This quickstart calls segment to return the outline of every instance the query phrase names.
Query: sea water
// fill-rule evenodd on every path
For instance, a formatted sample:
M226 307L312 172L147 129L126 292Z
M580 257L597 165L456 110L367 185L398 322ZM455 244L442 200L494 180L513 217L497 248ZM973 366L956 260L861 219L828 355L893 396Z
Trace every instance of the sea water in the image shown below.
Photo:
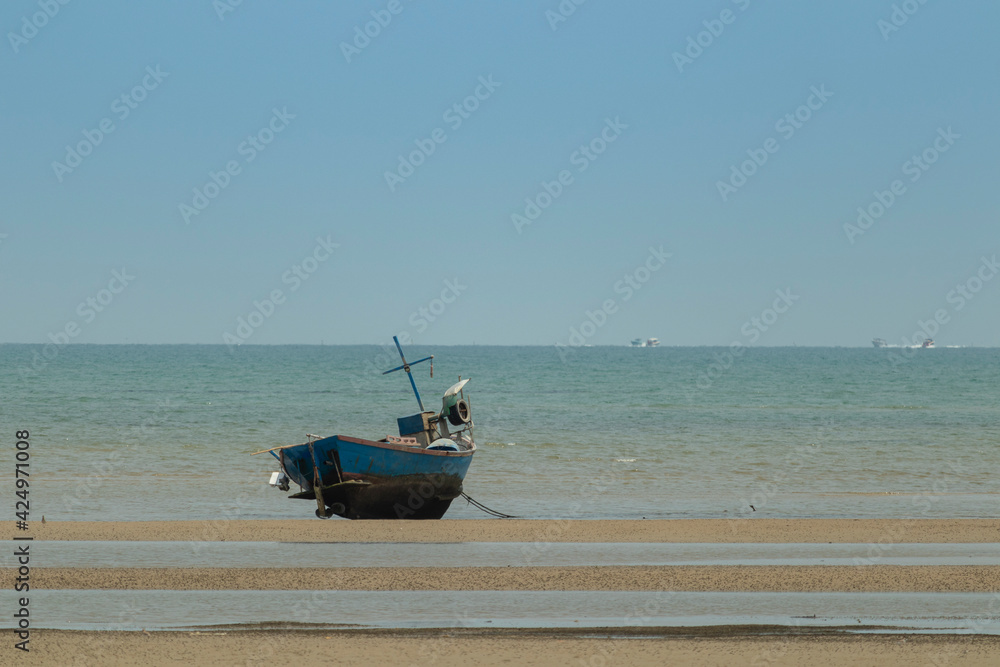
M410 360L434 354L434 378L427 363L412 367L426 409L440 409L441 394L462 375L470 394L478 448L464 486L471 496L497 510L529 518L626 519L768 517L995 517L1000 509L1000 349L750 348L733 357L727 348L572 348L567 355L553 347L411 346L405 350ZM30 430L31 520L123 520L312 518L313 502L292 500L266 483L277 461L257 451L306 441L306 433L379 439L396 431L396 418L420 411L403 373L380 375L400 363L394 349L386 346L280 346L0 345L0 429L9 451L0 479L13 479L14 431ZM449 519L485 517L460 498L445 517Z
M871 544L855 543L550 543L541 550L536 542L410 543L202 541L181 545L171 541L113 541L39 540L30 545L32 559L46 567L111 568L265 568L314 567L318 564L334 564L338 567L437 567L448 568L473 563L494 567L689 566L859 566L871 564L905 566L1000 566L1000 543L896 543L874 550ZM0 567L15 568L19 565L16 542L7 542L0 556Z

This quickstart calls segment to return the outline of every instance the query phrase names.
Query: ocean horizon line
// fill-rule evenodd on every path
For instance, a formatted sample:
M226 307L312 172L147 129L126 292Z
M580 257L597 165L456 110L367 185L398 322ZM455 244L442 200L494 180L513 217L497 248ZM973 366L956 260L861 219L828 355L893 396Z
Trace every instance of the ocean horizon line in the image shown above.
M78 342L57 344L49 341L41 342L0 342L0 346L36 346L56 345L60 347L138 346L159 347L179 346L196 347L234 347L263 348L288 347L369 347L393 346L389 340L383 343L248 343L233 346L225 343L143 343L121 342L91 343ZM866 345L811 345L807 344L775 345L749 345L741 344L740 347L755 349L896 349L912 349L899 345L889 345L882 348L873 347L870 343ZM406 346L535 348L561 347L560 343L505 344L501 343L460 343L408 342ZM628 344L598 344L578 346L563 346L576 350L591 348L681 349L722 348L731 348L734 344L671 345L662 343L652 347L636 346ZM930 349L998 349L1000 346L966 344L964 345L941 345ZM913 350L921 346L912 346Z

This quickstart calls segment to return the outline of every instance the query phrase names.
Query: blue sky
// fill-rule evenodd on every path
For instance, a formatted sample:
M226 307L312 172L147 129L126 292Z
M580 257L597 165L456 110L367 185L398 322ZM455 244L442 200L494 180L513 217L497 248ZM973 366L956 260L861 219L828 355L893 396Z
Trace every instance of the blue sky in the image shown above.
M1000 345L1000 284L989 261L1000 249L997 232L1000 93L997 3L845 1L831 4L750 0L674 3L589 0L557 20L560 2L264 2L249 0L222 12L225 0L161 3L9 1L0 8L0 124L4 155L0 163L0 342L223 343L227 334L250 344L383 342L404 331L421 344L571 344L625 344L633 337L658 336L665 345L867 345L874 335L898 342L944 311L934 335L940 344ZM890 206L861 233L849 232L861 207L879 211L877 191ZM547 206L528 224L516 223L531 210L526 198ZM777 289L798 298L773 313ZM926 152L935 161L922 168L907 163Z

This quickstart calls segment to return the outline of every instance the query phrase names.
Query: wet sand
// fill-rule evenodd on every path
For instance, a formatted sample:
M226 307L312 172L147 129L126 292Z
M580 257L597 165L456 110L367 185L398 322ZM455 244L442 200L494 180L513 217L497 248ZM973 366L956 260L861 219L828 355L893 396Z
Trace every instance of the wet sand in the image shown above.
M738 628L714 628L707 632L659 633L639 628L631 638L626 630L602 637L600 631L574 632L531 631L367 632L291 631L195 632L109 632L105 633L38 630L33 633L30 661L26 653L23 664L70 665L183 665L206 664L260 666L279 664L308 665L349 664L433 665L437 667L467 667L471 665L631 665L642 667L669 664L698 665L889 665L995 665L1000 654L1000 638L979 636L909 636L889 635L839 636L824 632L768 636Z
M518 664L631 665L691 664L818 665L1000 665L1000 637L955 635L856 635L828 629L784 627L616 628L611 635L600 630L496 629L413 631L304 630L239 626L205 632L31 631L31 653L15 656L26 665L183 665L198 664L253 665L388 664L450 666ZM38 558L30 564L33 589L148 590L450 590L839 592L992 592L1000 590L1000 566L757 566L364 568L47 568ZM813 519L751 519L731 520L566 521L462 520L427 522L352 522L340 520L113 522L34 522L30 534L37 540L116 540L193 542L177 548L197 548L196 541L355 542L532 542L537 562L544 562L545 542L748 543L1000 543L1000 520L891 519L887 520ZM4 587L13 586L13 570L0 571Z
M420 521L276 520L163 521L149 522L33 522L30 534L39 540L228 541L326 542L652 542L723 543L753 542L764 543L976 543L1000 541L1000 519L734 519L638 520L460 520ZM16 534L12 522L8 534Z
M874 565L866 566L634 566L534 567L278 568L32 568L32 589L126 590L296 590L451 591L709 591L732 592L987 592L1000 590L1000 566L906 566ZM13 588L15 572L3 571L3 586Z

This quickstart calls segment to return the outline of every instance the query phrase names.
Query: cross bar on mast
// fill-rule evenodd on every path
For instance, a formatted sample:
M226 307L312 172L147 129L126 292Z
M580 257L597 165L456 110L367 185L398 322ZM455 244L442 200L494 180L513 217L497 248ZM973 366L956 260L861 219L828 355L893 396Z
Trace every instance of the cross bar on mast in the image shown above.
M421 411L424 412L424 407L411 372L411 366L426 361L431 360L432 364L432 374L433 372L433 355L421 359L411 363L407 363L399 342L397 336L392 336L403 363L402 365L387 371L383 372L383 375L391 373L400 370L404 370L407 375Z

